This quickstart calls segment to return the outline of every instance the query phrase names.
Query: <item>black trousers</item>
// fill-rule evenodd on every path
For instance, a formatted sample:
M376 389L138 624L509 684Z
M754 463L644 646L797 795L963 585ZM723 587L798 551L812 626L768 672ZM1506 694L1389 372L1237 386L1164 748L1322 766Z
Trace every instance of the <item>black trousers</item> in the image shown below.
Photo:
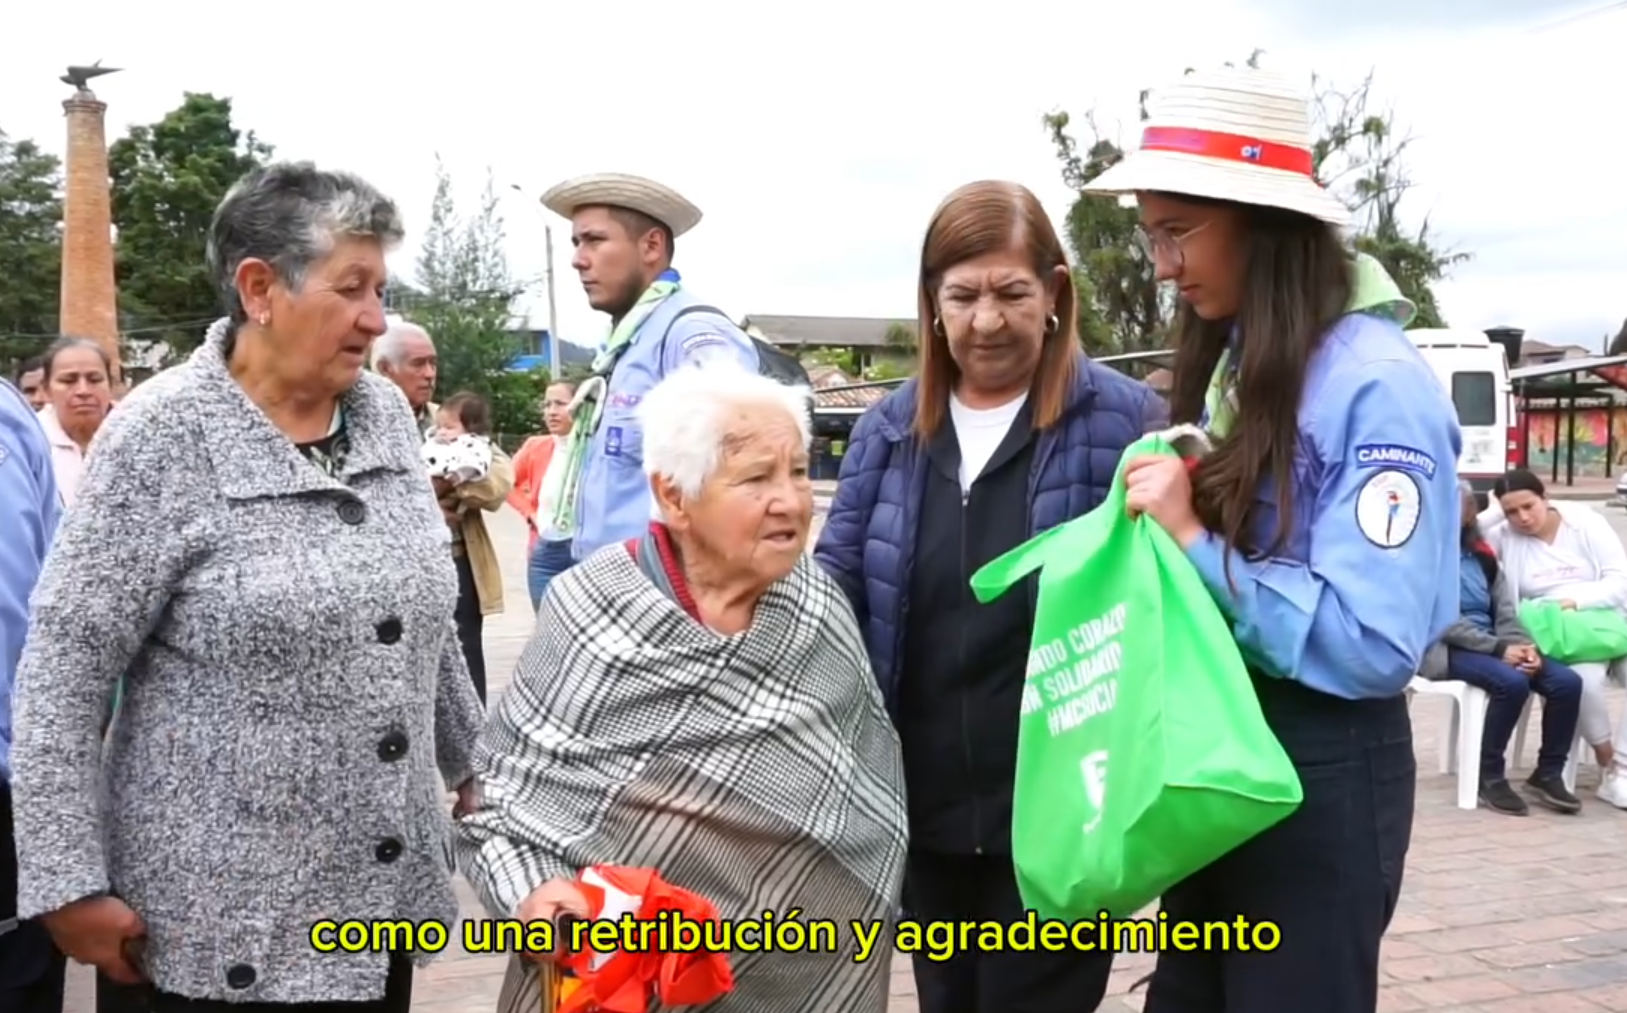
M43 926L34 921L26 921L0 936L0 1010L4 1013L61 1013L64 1002L66 959L56 947ZM9 783L0 780L0 922L7 922L16 915L18 875L13 822L12 798Z
M457 636L476 692L482 704L486 703L486 669L483 642L483 618L477 587L469 559L459 546L455 556L459 587L459 593L455 613Z
M1412 826L1416 772L1410 720L1404 698L1351 702L1317 693L1287 680L1255 679L1264 714L1298 770L1305 800L1293 815L1167 892L1161 905L1169 920L1273 922L1281 943L1268 952L1162 952L1153 975L1143 1013L1376 1013L1381 942L1397 905Z
M1099 1007L1107 987L1114 954L1082 951L985 953L958 953L945 962L932 961L919 953L912 958L919 1013L1089 1013ZM1009 856L953 855L912 852L907 863L904 901L910 916L924 923L975 921L1015 922L1026 915Z

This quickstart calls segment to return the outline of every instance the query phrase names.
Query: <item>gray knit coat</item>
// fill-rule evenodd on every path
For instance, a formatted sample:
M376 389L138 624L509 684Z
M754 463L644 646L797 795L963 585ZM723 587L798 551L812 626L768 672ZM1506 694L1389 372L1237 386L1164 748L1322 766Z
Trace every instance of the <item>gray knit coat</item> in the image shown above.
M447 530L419 457L420 438L402 393L386 380L368 373L341 399L351 448L339 480L330 479L304 458L228 374L219 326L188 362L138 388L108 418L89 450L87 472L39 582L14 701L13 785L20 877L19 914L33 917L102 891L122 897L146 923L145 970L160 990L194 998L290 1003L382 997L389 957L382 953L319 953L310 944L311 924L320 920L456 919L448 862L450 825L438 769L451 786L464 782L483 717L453 631L457 584ZM119 677L128 683L104 756L101 727Z

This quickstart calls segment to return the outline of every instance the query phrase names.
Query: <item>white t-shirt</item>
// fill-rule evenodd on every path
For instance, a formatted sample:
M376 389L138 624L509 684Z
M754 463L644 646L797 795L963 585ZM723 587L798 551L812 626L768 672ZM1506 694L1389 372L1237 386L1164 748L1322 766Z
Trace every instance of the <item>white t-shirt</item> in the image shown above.
M959 479L963 494L967 494L1006 436L1029 395L1025 392L1005 405L987 409L974 409L966 406L952 394L950 400L950 416L960 450Z
M1536 599L1561 599L1569 597L1569 591L1577 585L1590 583L1596 579L1597 568L1589 556L1589 550L1582 532L1572 523L1560 523L1551 544L1534 537L1527 540L1519 591L1522 597Z
M1584 504L1554 503L1549 506L1563 518L1550 545L1537 537L1518 534L1505 522L1485 531L1486 538L1497 552L1505 572L1520 600L1573 600L1581 608L1603 607L1627 610L1627 553L1605 517Z

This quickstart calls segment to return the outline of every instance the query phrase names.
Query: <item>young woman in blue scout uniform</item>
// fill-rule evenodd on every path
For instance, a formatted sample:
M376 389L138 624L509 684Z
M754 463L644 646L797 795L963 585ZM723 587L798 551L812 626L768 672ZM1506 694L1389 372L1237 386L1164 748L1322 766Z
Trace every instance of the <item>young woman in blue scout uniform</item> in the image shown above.
M1183 546L1227 617L1249 666L1264 715L1298 769L1305 801L1291 817L1168 891L1162 905L1170 921L1272 921L1280 930L1281 946L1270 952L1162 952L1152 978L1145 1013L1373 1013L1377 1006L1380 941L1397 903L1411 830L1416 770L1404 690L1426 651L1458 614L1458 501L1455 468L1461 440L1452 404L1401 328L1413 311L1375 261L1351 255L1340 235L1349 211L1314 181L1307 105L1301 92L1275 76L1251 69L1191 75L1157 95L1139 149L1091 183L1088 190L1135 196L1157 276L1180 290L1171 418L1205 427L1215 447L1192 471L1173 457L1140 458L1128 464L1128 507L1155 520Z

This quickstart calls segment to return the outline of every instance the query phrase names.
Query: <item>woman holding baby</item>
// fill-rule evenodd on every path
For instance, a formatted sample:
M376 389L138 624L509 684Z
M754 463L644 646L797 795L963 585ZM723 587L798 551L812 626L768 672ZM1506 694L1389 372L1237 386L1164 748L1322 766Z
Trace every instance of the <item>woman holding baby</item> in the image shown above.
M21 918L39 918L65 954L143 992L152 1013L342 1004L353 1013L407 1013L417 953L316 953L308 925L318 917L453 922L443 778L470 805L470 757L484 718L450 621L459 590L443 517L425 495L420 433L391 382L363 369L370 344L384 329L385 254L404 234L395 204L362 179L303 163L271 165L239 181L220 204L207 236L208 269L227 310L188 361L138 387L105 422L37 588L16 687L12 755ZM106 701L122 676L126 695L104 747Z
M473 685L483 706L486 700L486 676L483 643L483 617L504 612L503 578L496 552L482 513L501 509L514 484L514 464L491 440L491 415L488 403L476 394L460 391L435 409L435 426L424 444L423 455L430 468L435 492L452 537L452 553L459 579L459 594L455 613L457 633Z

